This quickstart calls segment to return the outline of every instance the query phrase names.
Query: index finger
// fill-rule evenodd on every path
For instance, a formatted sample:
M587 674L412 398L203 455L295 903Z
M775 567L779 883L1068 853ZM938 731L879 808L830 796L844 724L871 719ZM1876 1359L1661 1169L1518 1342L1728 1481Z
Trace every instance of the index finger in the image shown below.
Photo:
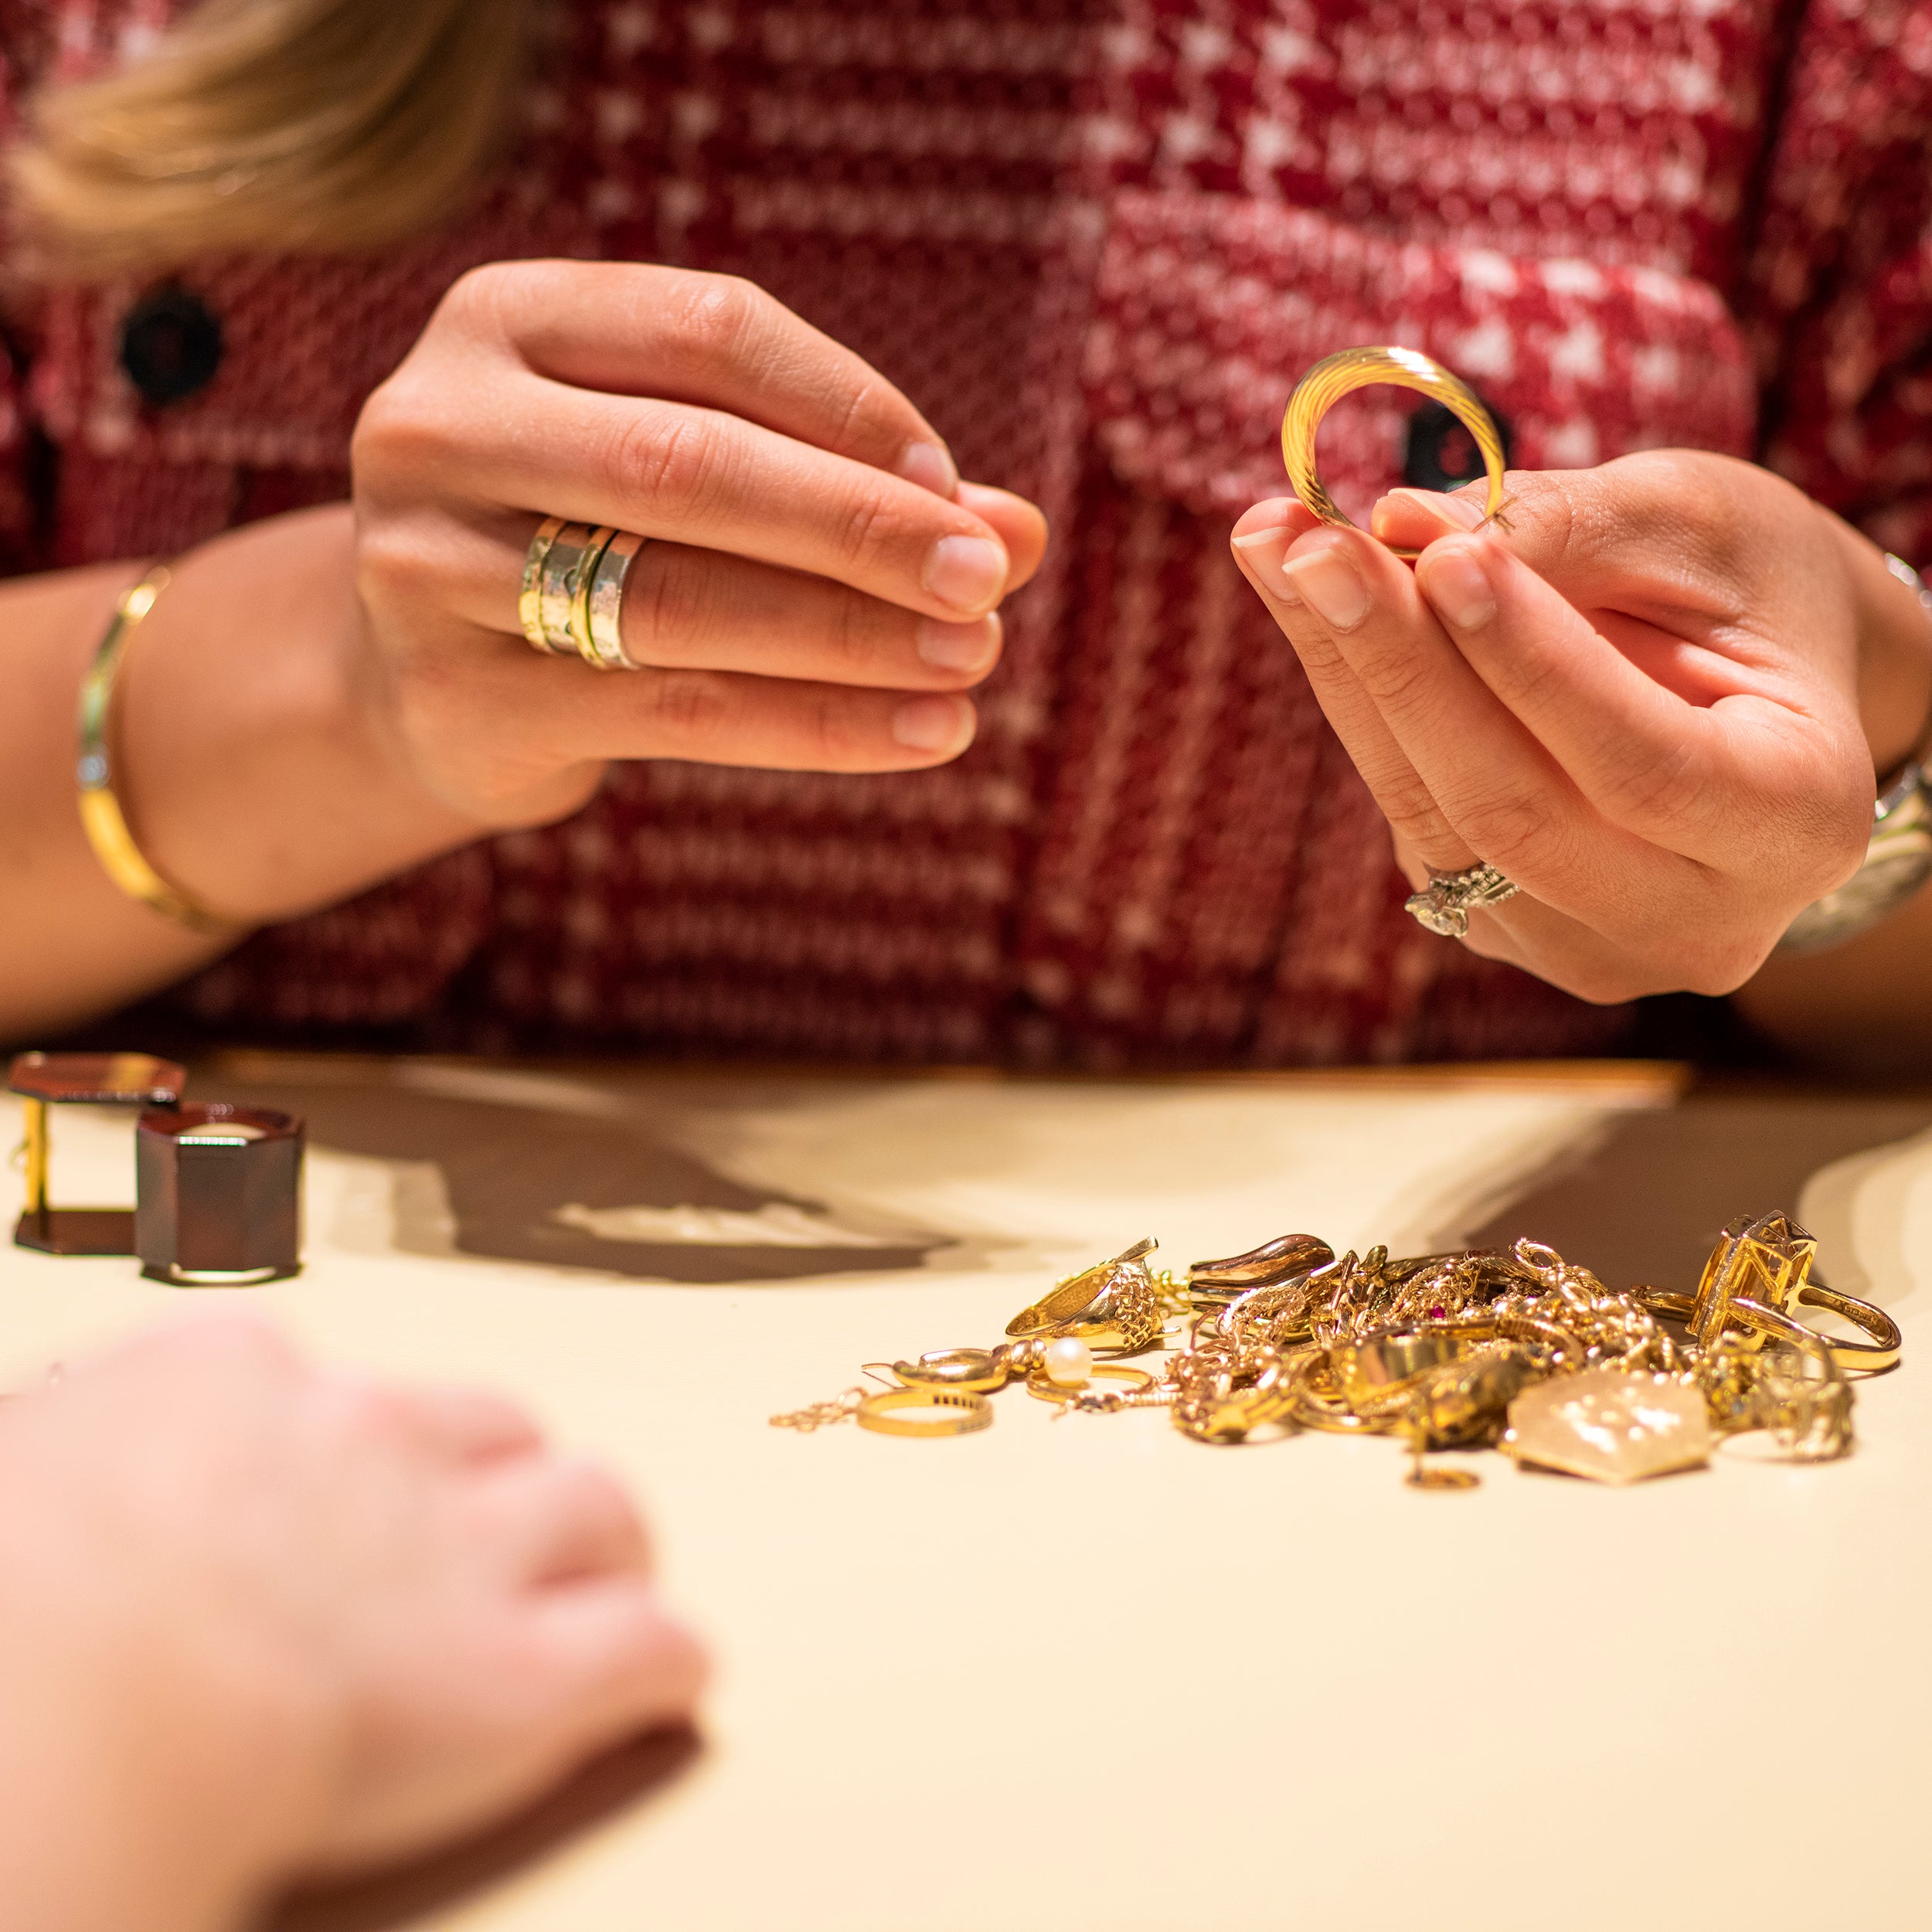
M565 385L609 393L680 402L726 411L780 434L895 474L948 498L957 488L959 474L944 440L900 391L865 361L745 279L648 265L560 260L496 265L465 277L448 298L457 321L494 331L532 372Z

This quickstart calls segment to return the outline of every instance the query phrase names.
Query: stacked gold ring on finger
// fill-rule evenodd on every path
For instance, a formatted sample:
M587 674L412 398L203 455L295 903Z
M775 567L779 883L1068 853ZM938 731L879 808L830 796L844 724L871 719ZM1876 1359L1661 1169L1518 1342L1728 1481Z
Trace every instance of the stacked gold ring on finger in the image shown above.
M621 638L621 619L624 586L632 563L648 539L634 532L614 529L589 573L583 577L580 593L583 615L580 648L587 661L603 669L637 670L642 668L625 652Z
M571 648L587 662L598 668L607 668L600 664L590 630L588 600L590 584L595 572L616 532L614 526L597 526L591 530L573 572L567 622L567 634Z
M1494 519L1502 506L1506 465L1501 437L1488 409L1468 386L1433 359L1416 351L1397 346L1359 348L1331 355L1311 367L1297 385L1284 413L1281 434L1284 462L1296 495L1309 511L1329 525L1354 528L1320 481L1316 467L1316 437L1321 420L1332 404L1354 390L1377 385L1392 385L1421 393L1447 408L1471 434L1483 458L1488 482L1485 516ZM1419 552L1391 546L1396 556L1413 559Z
M578 657L596 669L635 670L642 668L623 650L620 621L624 588L630 566L648 539L612 526L590 526L553 516L540 523L526 553L519 597L519 623L528 642L546 655Z
M521 577L518 607L520 624L526 640L537 651L548 654L552 649L543 622L542 601L543 572L554 541L566 526L565 519L552 515L541 522L527 549Z
M593 531L583 523L566 522L549 540L539 572L539 614L543 641L540 648L554 656L576 655L577 648L571 631L571 613L577 588L580 571L593 542Z

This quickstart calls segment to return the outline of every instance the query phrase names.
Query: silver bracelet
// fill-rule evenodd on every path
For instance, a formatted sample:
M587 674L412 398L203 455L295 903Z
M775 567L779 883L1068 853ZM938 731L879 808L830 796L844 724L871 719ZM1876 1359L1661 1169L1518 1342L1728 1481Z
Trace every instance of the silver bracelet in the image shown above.
M1874 806L1874 827L1865 860L1851 879L1801 910L1778 944L1777 952L1789 955L1820 951L1841 944L1869 930L1899 908L1932 877L1932 795L1928 795L1922 744L1879 787ZM1888 552L1885 561L1893 576L1913 590L1932 624L1932 596L1917 570Z

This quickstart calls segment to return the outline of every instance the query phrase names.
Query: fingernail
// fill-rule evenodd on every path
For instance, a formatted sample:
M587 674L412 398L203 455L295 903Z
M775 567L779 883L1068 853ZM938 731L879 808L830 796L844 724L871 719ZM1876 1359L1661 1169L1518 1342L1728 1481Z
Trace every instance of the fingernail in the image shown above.
M1281 602L1298 605L1301 600L1284 572L1283 563L1290 534L1285 526L1277 526L1233 538L1231 542L1265 587Z
M1487 623L1495 615L1496 601L1488 578L1480 562L1468 546L1459 545L1433 550L1418 566L1418 583L1426 598L1438 613L1457 629L1474 629Z
M1331 544L1284 564L1284 573L1295 590L1332 629L1346 631L1358 626L1368 614L1371 601L1368 587L1352 562L1341 550Z
M996 601L1005 587L1009 561L1002 546L989 539L954 535L941 539L932 547L926 563L923 585L927 592L943 602L964 611L981 611Z
M996 650L1001 634L998 617L992 614L975 621L960 624L930 619L921 620L916 628L916 645L919 656L930 666L951 672L972 672L986 665Z
M904 479L950 501L955 495L961 478L949 451L941 445L917 440L906 444L896 465L896 473Z
M1406 507L1421 511L1424 514L1456 529L1474 530L1485 521L1485 512L1481 503L1468 497L1410 488L1400 488L1389 492L1382 502L1392 502L1397 498L1403 499ZM1372 518L1372 528L1379 522L1382 505L1379 502Z
M910 699L900 706L893 716L893 736L904 747L925 753L962 750L972 736L975 714L967 701L953 697L932 696Z

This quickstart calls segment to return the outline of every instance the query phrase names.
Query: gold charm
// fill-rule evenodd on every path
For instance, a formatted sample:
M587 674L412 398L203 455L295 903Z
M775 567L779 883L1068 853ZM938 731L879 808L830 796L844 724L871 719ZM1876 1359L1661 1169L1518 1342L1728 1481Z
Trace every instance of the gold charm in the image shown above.
M773 1415L768 1419L770 1427L793 1428L801 1433L810 1433L820 1427L835 1424L853 1417L869 1393L861 1386L853 1386L834 1399L811 1404L795 1411Z
M965 1393L986 1393L1002 1387L1012 1372L1007 1351L955 1348L926 1352L916 1362L902 1360L889 1364L892 1372L903 1385L944 1387Z

